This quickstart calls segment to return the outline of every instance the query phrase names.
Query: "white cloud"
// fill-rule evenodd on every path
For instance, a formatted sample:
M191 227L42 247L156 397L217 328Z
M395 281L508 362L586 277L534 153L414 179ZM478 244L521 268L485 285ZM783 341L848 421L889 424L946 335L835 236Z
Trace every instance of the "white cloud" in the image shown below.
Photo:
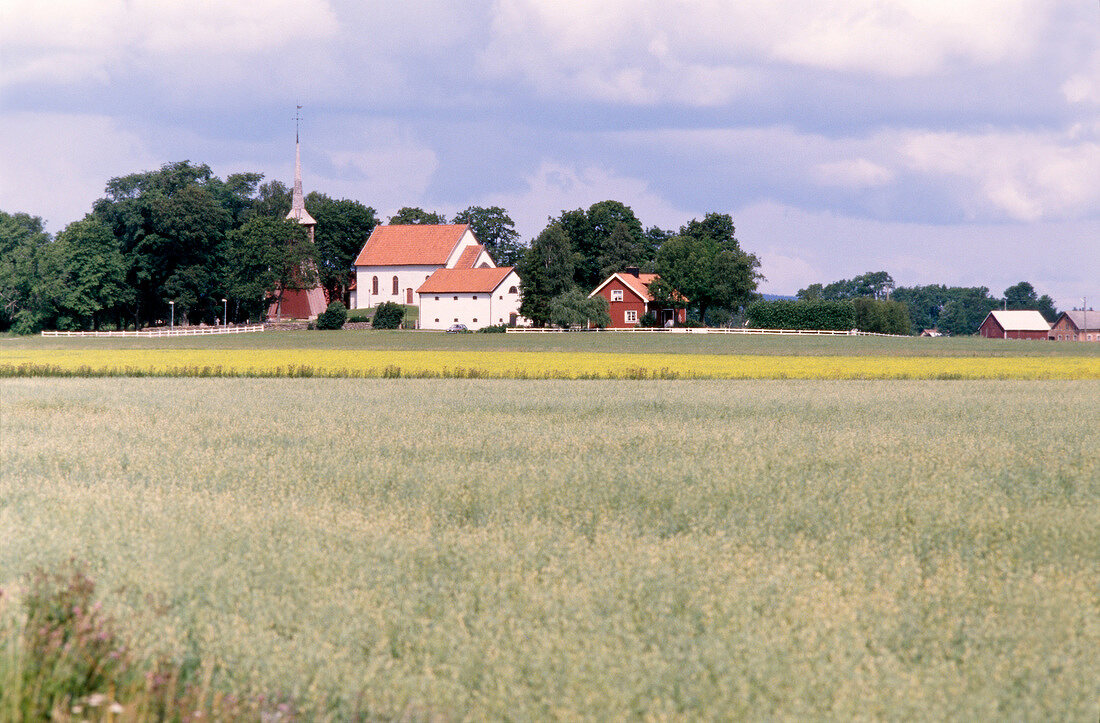
M1026 57L1045 26L1052 4L1043 0L878 0L826 0L808 4L799 0L604 0L598 3L558 0L499 0L495 4L491 35L481 62L488 72L501 77L519 76L544 94L566 93L592 99L642 105L666 101L701 106L725 104L762 83L759 66L771 63L891 77L927 76L957 62L985 65Z
M1100 207L1100 141L1075 137L1072 129L1070 133L1014 132L992 131L980 134L917 132L908 133L899 151L912 170L959 182L960 202L972 217L1000 216L1023 221L1077 217L1095 214Z
M586 209L594 203L611 199L619 201L632 208L636 216L646 225L656 225L666 228L678 228L692 218L694 214L675 207L650 188L646 181L618 175L609 170L593 166L581 168L545 160L534 173L523 178L527 187L517 192L492 194L483 203L508 209L523 239L533 238L545 227L549 216L557 216L562 210Z
M0 117L4 132L0 134L0 207L9 212L24 212L45 218L50 233L56 233L69 223L80 219L91 210L94 201L103 196L106 181L110 178L160 166L165 160L153 157L143 137L121 127L116 120L104 116L39 113L20 113Z
M188 2L160 2L156 0L75 0L67 2L44 2L40 0L7 0L0 25L0 45L5 49L0 84L72 82L85 79L103 82L134 67L152 65L182 73L220 63L232 67L234 59L268 53L295 45L308 46L336 33L336 19L326 0L245 0L229 3L207 0Z
M816 182L822 185L861 188L882 186L891 183L895 177L894 172L878 164L863 158L835 161L818 164L812 170L812 174Z
M1061 89L1063 95L1070 104L1079 104L1100 105L1100 50L1094 52L1090 60L1084 64L1085 70L1070 77L1062 84Z

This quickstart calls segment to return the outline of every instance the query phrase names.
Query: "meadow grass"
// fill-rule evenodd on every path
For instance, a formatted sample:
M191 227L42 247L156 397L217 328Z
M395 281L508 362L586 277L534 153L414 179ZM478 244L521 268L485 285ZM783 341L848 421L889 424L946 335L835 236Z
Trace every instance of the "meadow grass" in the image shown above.
M361 330L334 331L270 331L261 333L167 338L91 338L0 335L0 361L11 351L136 350L308 350L484 352L563 352L613 354L689 354L786 356L997 357L1081 357L1100 360L1100 344L986 339L979 337L930 338L847 336L815 336L587 333L551 334L449 334L438 332Z
M467 719L778 718L1054 719L1096 720L1100 707L1100 458L1100 383L1093 381L753 381L688 382L251 379L0 379L0 604L19 601L28 569L82 558L136 652L200 659L216 673L212 685L235 692L282 691L316 718L368 715Z

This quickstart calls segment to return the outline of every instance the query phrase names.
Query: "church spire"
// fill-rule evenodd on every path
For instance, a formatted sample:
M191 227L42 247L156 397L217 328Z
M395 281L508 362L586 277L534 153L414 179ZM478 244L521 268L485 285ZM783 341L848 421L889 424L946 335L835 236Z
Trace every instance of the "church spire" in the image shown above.
M299 130L299 117L296 112L296 151L294 184L292 194L292 207L286 219L296 219L300 224L310 226L310 235L312 241L312 232L316 222L305 208L301 169ZM302 106L298 105L296 109L300 110Z

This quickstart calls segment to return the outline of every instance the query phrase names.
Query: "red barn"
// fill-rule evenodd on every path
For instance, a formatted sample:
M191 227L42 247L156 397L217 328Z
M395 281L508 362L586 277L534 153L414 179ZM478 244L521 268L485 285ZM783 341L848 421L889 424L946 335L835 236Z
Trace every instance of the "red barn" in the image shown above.
M648 289L648 285L660 277L656 274L639 272L638 268L628 268L625 272L614 274L602 283L590 294L589 299L599 294L608 300L611 322L609 328L631 328L637 326L646 315L651 313L662 326L671 326L674 322L684 323L686 319L686 309L660 306L654 303L653 298ZM677 298L686 304L688 300L677 293Z
M994 310L989 313L979 328L979 334L987 338L1010 339L1026 339L1045 340L1049 338L1050 325L1037 310Z

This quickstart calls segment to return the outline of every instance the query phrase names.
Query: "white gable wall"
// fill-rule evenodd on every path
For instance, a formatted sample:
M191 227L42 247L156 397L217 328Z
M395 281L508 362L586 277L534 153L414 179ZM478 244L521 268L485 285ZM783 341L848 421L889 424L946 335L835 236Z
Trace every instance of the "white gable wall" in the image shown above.
M420 329L445 330L456 323L465 324L469 329L474 330L493 325L508 324L512 313L519 314L520 297L518 275L512 270L492 293L453 292L449 293L432 293L420 295L419 324ZM510 288L515 288L516 292L509 292Z
M372 308L381 303L389 301L404 304L408 303L408 290L412 289L412 305L419 303L418 296L415 292L440 266L356 266L356 296L354 308ZM393 295L393 279L396 275L398 279L398 295ZM374 285L373 280L376 276L378 280L378 294L374 294Z

